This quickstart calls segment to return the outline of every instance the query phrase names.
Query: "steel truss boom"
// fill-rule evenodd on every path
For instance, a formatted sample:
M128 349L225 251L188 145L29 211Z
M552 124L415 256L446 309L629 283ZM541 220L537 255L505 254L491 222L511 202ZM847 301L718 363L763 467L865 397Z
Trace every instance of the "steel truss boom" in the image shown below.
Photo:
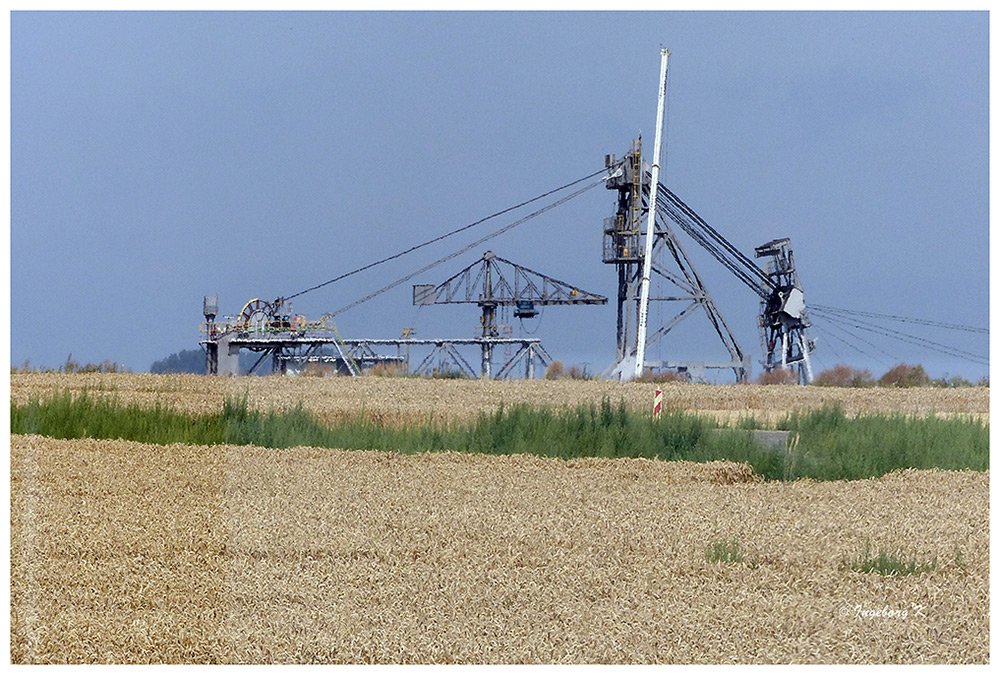
M535 305L586 305L607 304L607 297L591 293L499 257L488 250L481 258L438 285L424 284L414 286L413 305L450 304L462 303L477 304L482 310L482 335L485 340L499 336L499 328L496 323L497 306L516 306L515 316L528 317L535 316ZM487 377L491 376L493 345L485 341L482 345L482 373Z
M416 304L471 303L481 304L485 302L497 305L513 306L520 302L529 302L540 305L607 304L607 297L588 292L561 281L495 255L492 251L487 251L481 259L471 264L434 288L434 298L432 302L420 302ZM489 286L485 283L487 274L490 278Z

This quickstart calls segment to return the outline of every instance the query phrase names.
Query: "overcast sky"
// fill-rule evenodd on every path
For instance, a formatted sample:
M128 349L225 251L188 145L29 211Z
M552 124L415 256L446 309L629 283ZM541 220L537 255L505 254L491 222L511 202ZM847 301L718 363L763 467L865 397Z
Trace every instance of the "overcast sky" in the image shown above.
M219 294L222 314L237 314L248 299L287 296L601 169L605 153L623 154L637 133L653 148L660 45L671 49L663 182L746 254L772 238L790 236L807 303L975 326L988 327L988 13L13 13L11 17L11 361L41 366L114 360L138 371L173 352L198 347L203 294ZM608 297L615 295L614 267L601 264L602 220L614 213L614 194L600 187L335 318L344 337L396 337L409 325L422 337L473 337L480 323L476 306L412 307L411 283L440 283L490 249L503 257ZM550 308L525 325L507 315L515 336L534 332L553 357L600 371L615 359L614 306ZM845 362L880 374L896 362L923 363L932 375L986 376L987 367L858 330L847 333L815 320L817 370ZM294 300L294 312L315 317L343 306L523 216L528 208ZM756 296L681 234L699 272L746 351L761 359ZM698 315L648 353L649 358L718 360L726 354ZM985 357L989 340L980 334L896 324L892 327ZM678 308L653 307L650 321L667 321Z

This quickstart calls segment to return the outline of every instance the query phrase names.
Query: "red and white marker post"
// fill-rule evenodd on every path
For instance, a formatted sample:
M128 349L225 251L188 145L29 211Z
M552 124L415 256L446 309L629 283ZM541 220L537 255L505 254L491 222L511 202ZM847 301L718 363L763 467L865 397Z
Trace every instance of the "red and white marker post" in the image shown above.
M662 392L660 389L656 389L654 395L653 415L655 419L660 415L662 408Z

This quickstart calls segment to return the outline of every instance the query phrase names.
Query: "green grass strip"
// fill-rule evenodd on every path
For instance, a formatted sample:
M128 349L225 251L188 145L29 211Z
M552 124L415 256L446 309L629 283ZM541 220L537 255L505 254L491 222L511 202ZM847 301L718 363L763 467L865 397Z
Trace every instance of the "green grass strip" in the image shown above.
M473 421L446 424L430 421L400 429L375 422L361 415L333 426L325 426L300 404L291 410L263 412L249 408L247 396L226 398L220 412L208 415L186 414L159 403L152 408L122 404L114 397L93 397L85 391L75 396L70 392L56 392L44 400L34 398L22 406L11 405L11 433L44 435L59 438L117 438L151 443L230 444L282 448L299 446L415 452L455 451L494 454L526 453L568 459L582 457L636 457L694 461L727 460L746 463L766 479L787 480L804 477L822 480L854 479L878 476L899 468L989 469L988 425L977 421L899 416L849 417L836 407L786 417L779 426L798 435L798 443L787 449L764 448L747 431L711 432L716 422L682 411L669 412L656 419L627 410L623 402L614 407L606 398L600 404L558 409L525 405L501 406L494 412L481 414Z
M838 406L828 406L819 410L789 415L777 425L798 434L800 442L792 459L798 462L796 477L810 477L818 480L859 479L879 476L900 468L970 470L984 471L989 468L989 426L977 420L880 414L850 417Z

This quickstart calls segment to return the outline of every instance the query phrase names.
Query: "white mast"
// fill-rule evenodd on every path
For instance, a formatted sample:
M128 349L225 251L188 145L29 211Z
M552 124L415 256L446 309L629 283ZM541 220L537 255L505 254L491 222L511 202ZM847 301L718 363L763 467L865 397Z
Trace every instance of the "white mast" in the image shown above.
M649 292L655 221L657 191L666 88L666 78L669 50L661 47L661 63L656 130L652 164L649 202L643 270L641 281L634 378L641 377L643 370L647 327Z

